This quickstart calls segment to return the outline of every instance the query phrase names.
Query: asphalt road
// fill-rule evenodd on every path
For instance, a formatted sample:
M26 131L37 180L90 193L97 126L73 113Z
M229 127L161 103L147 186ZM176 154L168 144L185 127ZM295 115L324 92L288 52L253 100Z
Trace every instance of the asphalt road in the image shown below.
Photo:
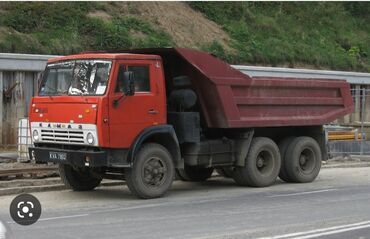
M0 217L7 222L16 238L37 239L48 238L262 238L370 238L370 168L334 168L332 169L323 169L315 182L307 184L290 184L278 182L274 186L266 188L245 188L236 186L232 180L218 177L204 183L190 183L176 182L167 197L151 200L139 200L133 197L125 186L103 187L90 192L61 191L33 193L41 202L43 211L40 220L31 226L21 226L14 223L9 215L9 205L14 196L0 196Z

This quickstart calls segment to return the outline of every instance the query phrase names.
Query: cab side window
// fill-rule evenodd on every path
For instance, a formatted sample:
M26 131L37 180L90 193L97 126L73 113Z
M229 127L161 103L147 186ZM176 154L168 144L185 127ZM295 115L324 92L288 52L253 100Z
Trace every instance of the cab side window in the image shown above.
M149 70L149 66L128 66L128 71L132 71L134 76L135 86L135 92L150 92L150 87Z
M123 79L124 77L125 67L124 65L120 65L119 68L118 74L117 83L116 87L115 92L123 92L124 83Z

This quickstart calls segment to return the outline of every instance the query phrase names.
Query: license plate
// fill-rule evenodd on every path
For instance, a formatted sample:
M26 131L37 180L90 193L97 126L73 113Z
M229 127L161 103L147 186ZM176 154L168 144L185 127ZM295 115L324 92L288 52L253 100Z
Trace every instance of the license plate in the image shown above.
M63 152L49 152L49 158L53 160L58 160L65 161L67 158L67 153Z

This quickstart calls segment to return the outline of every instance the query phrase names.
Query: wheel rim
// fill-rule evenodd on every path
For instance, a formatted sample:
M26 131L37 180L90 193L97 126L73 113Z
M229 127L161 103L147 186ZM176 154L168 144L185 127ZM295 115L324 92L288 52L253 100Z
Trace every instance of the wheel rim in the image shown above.
M316 162L316 158L315 154L313 150L309 148L305 148L301 153L298 160L298 163L300 171L305 174L310 174L315 168Z
M274 165L273 156L271 152L266 150L264 150L259 153L256 160L256 166L258 171L264 176L268 176L273 171Z
M158 187L162 185L166 179L166 175L167 169L165 162L161 159L157 157L151 157L145 161L143 166L142 173L143 183L144 181L145 186L150 187Z

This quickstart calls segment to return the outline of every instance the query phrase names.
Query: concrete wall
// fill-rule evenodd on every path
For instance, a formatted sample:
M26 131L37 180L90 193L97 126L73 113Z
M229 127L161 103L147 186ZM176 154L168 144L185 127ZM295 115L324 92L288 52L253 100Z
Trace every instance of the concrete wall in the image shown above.
M0 53L0 133L1 131L0 140L0 146L15 146L17 142L18 120L28 116L28 108L30 100L37 90L38 80L40 76L40 72L44 70L47 59L48 59L54 56L36 55L16 54Z
M37 90L37 80L39 77L40 73L36 72L12 71L2 71L2 77L3 81L2 83L3 87L2 108L2 131L1 129L2 134L0 140L0 144L11 145L15 145L17 142L17 132L18 120L28 116L28 108L30 99L34 94ZM6 91L11 88L14 88L6 95L4 95Z

